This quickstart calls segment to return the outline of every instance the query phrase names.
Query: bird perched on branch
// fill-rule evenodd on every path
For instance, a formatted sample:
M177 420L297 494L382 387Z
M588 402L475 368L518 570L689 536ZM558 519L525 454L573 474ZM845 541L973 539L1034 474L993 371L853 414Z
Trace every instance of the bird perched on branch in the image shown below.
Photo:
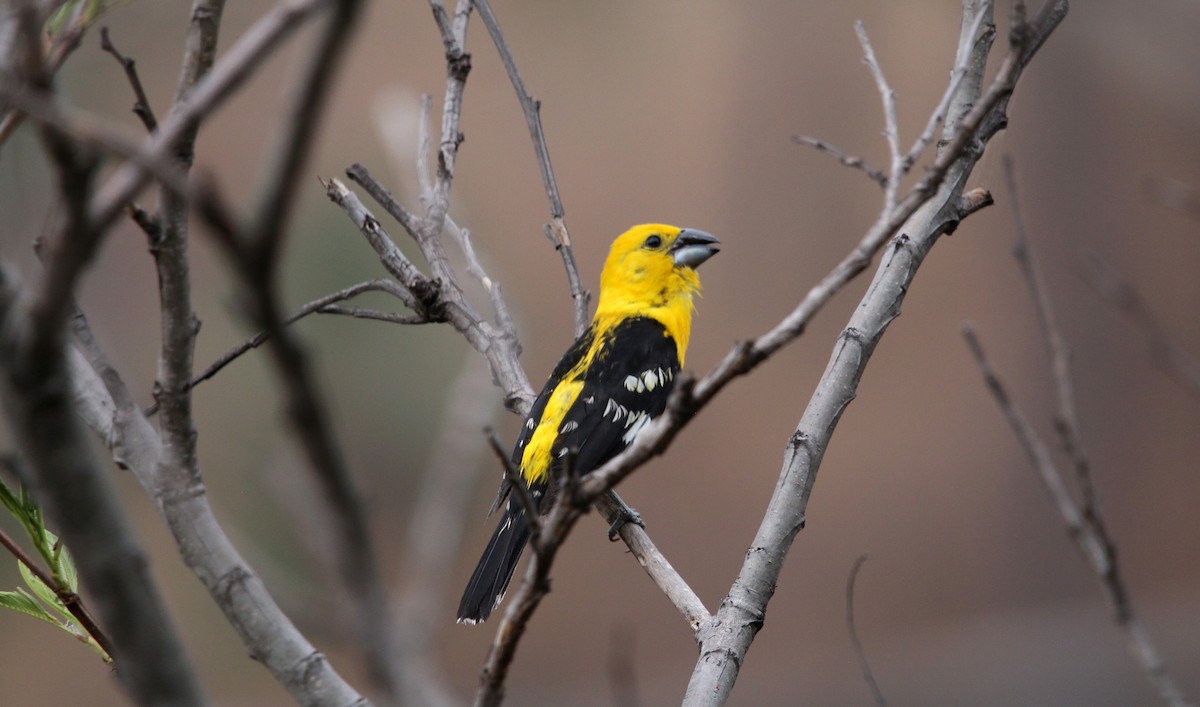
M660 224L644 224L632 228L614 240L602 272L597 310L589 327L564 354L536 399L515 446L511 460L528 490L529 503L540 513L549 508L562 464L572 463L574 473L587 474L625 449L645 426L664 411L675 377L683 364L690 334L693 297L701 287L695 268L718 252L717 239L707 233ZM472 624L485 620L502 599L531 531L531 521L520 498L516 496L506 475L491 512L504 503L503 515L463 594L457 613L457 622Z

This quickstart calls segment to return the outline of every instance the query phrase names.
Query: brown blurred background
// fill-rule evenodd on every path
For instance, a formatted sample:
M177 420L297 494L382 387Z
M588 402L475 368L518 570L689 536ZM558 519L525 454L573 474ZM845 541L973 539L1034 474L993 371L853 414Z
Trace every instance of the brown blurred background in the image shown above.
M1013 225L1000 157L1014 157L1027 224L1074 357L1082 422L1098 489L1137 608L1186 693L1200 697L1200 401L1155 368L1141 333L1079 276L1092 250L1133 283L1181 347L1200 355L1200 216L1161 199L1163 182L1200 187L1200 6L1180 0L1148 4L1095 0L1076 4L1022 80L1010 110L1010 128L994 140L970 184L990 188L998 201L937 245L878 350L824 460L807 518L733 695L732 705L865 704L870 701L844 626L844 582L857 555L870 554L857 583L857 625L883 693L895 704L1151 704L1155 697L1131 659L1105 599L987 392L959 334L962 321L973 320L1019 404L1051 441L1052 388L1033 308L1011 256ZM687 365L703 373L736 341L768 329L855 243L878 212L880 192L865 176L789 139L798 132L828 140L881 165L886 162L879 99L854 35L853 20L862 18L896 94L903 144L910 144L944 89L959 29L956 2L542 2L494 3L528 87L538 97L579 263L591 288L610 239L632 223L660 221L706 229L723 239L723 253L702 269L705 286ZM623 495L644 514L653 538L711 609L727 591L775 483L784 447L840 329L866 284L863 278L829 306L802 339L719 397L660 458L622 486ZM337 85L293 223L285 267L285 301L294 305L383 273L370 248L316 182L360 161L412 204L416 96L429 92L440 107L444 70L440 41L424 1L370 3ZM325 317L300 323L336 419L337 433L367 499L387 581L403 590L406 523L437 437L448 386L475 354L452 330ZM645 706L678 702L697 654L689 630L636 565L589 517L560 556L551 593L521 646L507 692L512 705L612 705L612 654L619 648L634 667L633 686ZM307 550L318 539L287 510L308 491L263 355L251 353L196 392L200 457L214 506L239 547L309 636L364 690L358 652L321 623L335 601ZM530 377L538 385L570 340L571 308L559 259L540 231L549 214L521 112L483 27L473 18L468 40L474 67L467 84L452 214L466 228L516 311ZM246 652L187 569L139 486L113 469L206 688L217 705L287 705L288 697ZM149 401L158 341L153 267L140 232L125 224L111 236L83 287L82 300L109 354L143 401ZM0 689L8 705L124 704L124 695L99 661L65 635L16 613L0 613ZM241 206L250 203L286 90L312 31L301 35L201 131L197 160ZM468 701L494 628L454 626L452 607L493 523L483 517L499 470L481 457L477 496L465 511L466 535L438 623L437 666L457 700ZM187 4L139 1L104 18L122 52L136 59L156 108L164 112L176 79ZM0 154L0 216L3 257L30 271L30 243L46 224L50 179L28 126ZM233 282L201 229L194 242L201 367L247 335ZM139 132L125 80L93 32L62 73L61 86L73 102ZM230 2L221 38L226 48L270 3ZM480 395L509 441L519 421L499 411L499 393ZM0 588L19 583L13 562L0 557Z

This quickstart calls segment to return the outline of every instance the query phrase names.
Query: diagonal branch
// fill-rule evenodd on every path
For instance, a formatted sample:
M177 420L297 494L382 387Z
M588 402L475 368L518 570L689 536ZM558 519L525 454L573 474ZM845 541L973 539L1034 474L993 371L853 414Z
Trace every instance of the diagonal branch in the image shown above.
M969 324L963 326L963 335L980 368L987 386L1058 509L1067 528L1067 532L1099 579L1114 609L1117 624L1125 632L1133 656L1163 702L1174 707L1185 707L1190 704L1166 669L1155 646L1130 601L1127 589L1116 565L1115 547L1095 509L1081 509L1072 498L1063 476L1056 467L1046 446L1014 403L992 366L973 328Z
M886 189L888 184L888 176L884 171L873 166L863 158L850 154L829 142L805 135L793 135L791 139L795 143L809 146L821 152L828 154L836 159L844 166L863 171L870 179Z
M1021 211L1011 159L1005 158L1005 177L1012 200L1016 235L1013 252L1034 301L1052 369L1057 396L1057 411L1054 426L1073 468L1081 500L1077 505L1067 490L1067 484L1034 431L1011 400L987 359L981 344L971 328L965 327L964 335L984 374L986 382L1057 505L1073 539L1099 577L1113 608L1116 622L1126 632L1132 653L1163 701L1172 705L1187 704L1183 694L1167 672L1150 637L1138 619L1117 562L1116 546L1099 507L1090 468L1090 461L1083 444L1075 397L1069 349L1058 325L1044 280L1032 253Z

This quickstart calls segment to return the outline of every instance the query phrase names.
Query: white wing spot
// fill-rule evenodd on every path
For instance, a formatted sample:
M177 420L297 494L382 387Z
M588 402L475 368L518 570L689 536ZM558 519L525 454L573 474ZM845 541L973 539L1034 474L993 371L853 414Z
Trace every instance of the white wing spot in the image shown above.
M584 399L585 404L589 405L594 404L595 400L595 396L593 395Z
M566 457L569 452L569 448L564 446L559 451L557 455L560 458Z
M647 389L652 391L660 382L658 377L653 370L648 370L642 374L642 378L644 381Z
M652 419L643 413L640 413L636 423L631 426L625 433L622 438L627 444L631 443Z
M531 417L526 420L525 427L530 430L533 430L535 426L535 420Z
M609 415L617 404L614 400L610 398L607 402L603 415L605 418Z
M568 433L580 427L578 421L572 420L565 423L560 430L560 433Z
M624 381L624 385L626 389L632 392L636 391L641 384L638 378L632 375L628 375Z

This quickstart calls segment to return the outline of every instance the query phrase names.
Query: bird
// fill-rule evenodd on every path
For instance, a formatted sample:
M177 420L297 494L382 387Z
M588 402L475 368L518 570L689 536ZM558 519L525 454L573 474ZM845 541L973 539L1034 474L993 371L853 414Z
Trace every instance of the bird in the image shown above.
M589 326L565 352L535 400L516 441L510 460L524 483L532 510L548 512L564 464L572 464L572 472L582 475L591 472L625 449L652 420L663 413L676 378L683 365L690 337L694 300L701 288L696 268L718 252L718 239L703 231L660 224L643 224L632 227L614 240L602 270L597 308ZM503 504L503 514L464 591L457 612L458 624L476 624L484 621L501 602L531 533L531 519L505 474L489 516ZM636 513L626 507L626 519L641 523ZM618 520L609 537L626 521Z

